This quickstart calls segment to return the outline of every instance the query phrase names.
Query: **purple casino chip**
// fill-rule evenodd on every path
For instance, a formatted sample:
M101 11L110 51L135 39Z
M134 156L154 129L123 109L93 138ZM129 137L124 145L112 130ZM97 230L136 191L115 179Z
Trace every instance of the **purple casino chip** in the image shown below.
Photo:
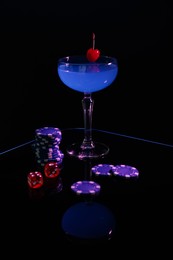
M120 165L113 166L112 171L113 175L118 176L127 177L125 178L138 177L139 175L139 171L134 167L127 165L122 164Z
M110 176L112 175L112 169L114 166L115 165L107 164L99 164L94 166L93 166L91 170L93 171L91 172L95 174L95 175Z
M46 141L46 138L51 138L55 139L55 138L57 139L58 137L58 140L61 139L62 135L61 130L59 128L55 127L43 127L38 129L37 130L36 128L35 133L37 137L42 139L42 140Z
M81 193L82 195L89 194L94 195L99 193L100 192L100 188L101 188L99 184L93 181L79 181L71 185L71 186L72 192L73 190L76 194L80 195Z

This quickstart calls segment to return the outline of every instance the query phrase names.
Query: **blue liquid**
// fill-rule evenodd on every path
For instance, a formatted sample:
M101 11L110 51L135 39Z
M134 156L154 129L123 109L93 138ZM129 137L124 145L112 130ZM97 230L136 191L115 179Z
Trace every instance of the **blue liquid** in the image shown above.
M118 72L118 68L117 64L91 64L87 63L89 64L72 64L74 65L66 64L60 64L58 67L58 73L61 80L65 85L74 90L85 93L90 93L94 92L99 91L107 87L114 81L116 77Z

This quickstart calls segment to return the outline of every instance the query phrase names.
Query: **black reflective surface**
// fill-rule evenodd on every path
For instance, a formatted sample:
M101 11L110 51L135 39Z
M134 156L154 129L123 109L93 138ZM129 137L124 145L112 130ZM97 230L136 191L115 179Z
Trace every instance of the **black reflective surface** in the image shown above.
M107 250L116 256L119 253L124 254L126 247L133 256L137 249L147 252L165 248L168 251L169 247L172 224L172 168L173 146L168 144L158 143L147 140L139 139L115 133L109 133L99 130L94 130L93 135L94 140L101 141L110 147L110 151L108 155L102 158L96 160L86 161L79 160L66 154L66 147L72 142L83 138L83 130L79 129L72 129L70 130L62 130L62 140L60 147L65 155L61 171L59 177L54 179L49 179L44 176L44 184L42 188L36 190L30 189L27 183L27 176L30 171L40 170L43 174L43 169L35 160L35 156L32 145L32 141L15 149L12 149L6 152L2 152L0 157L1 209L1 235L3 239L2 247L7 246L8 248L15 244L20 245L24 242L23 246L30 252L36 247L40 249L40 254L47 250L53 253L58 251L69 252L63 248L67 248L74 252L80 248L84 248L89 253L91 249L100 252ZM111 237L102 237L102 239L87 240L67 236L62 227L62 222L64 215L70 208L78 203L83 203L87 201L102 206L110 211L115 221L111 220L112 224L116 226L113 230ZM122 164L133 166L137 168L139 172L139 178L127 178L112 176L96 176L91 173L91 167L100 163L111 164L115 165ZM71 185L77 181L85 179L95 181L101 185L101 189L99 194L86 197L80 195L76 195L71 189ZM79 220L78 218L72 230L81 221L79 213ZM94 221L98 224L96 221L96 216L94 214ZM79 234L82 232L80 227ZM17 252L20 248L16 247Z

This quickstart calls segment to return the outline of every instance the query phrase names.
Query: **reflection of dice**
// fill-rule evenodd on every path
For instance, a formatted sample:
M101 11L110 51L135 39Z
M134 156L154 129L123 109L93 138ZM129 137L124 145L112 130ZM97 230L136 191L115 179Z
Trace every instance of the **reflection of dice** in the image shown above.
M80 67L79 65L79 72L86 72L87 67L85 65L81 65Z
M93 65L89 66L88 65L87 72L95 72L93 73L98 72L100 71L99 65L97 64L91 64Z
M37 189L35 188L40 188L43 184L43 177L41 173L37 171L32 171L34 172L30 172L27 177L28 185L31 187L29 188Z
M58 162L49 162L45 164L44 168L44 172L46 177L51 178L57 177L60 173L60 169L61 171L59 164L58 166Z

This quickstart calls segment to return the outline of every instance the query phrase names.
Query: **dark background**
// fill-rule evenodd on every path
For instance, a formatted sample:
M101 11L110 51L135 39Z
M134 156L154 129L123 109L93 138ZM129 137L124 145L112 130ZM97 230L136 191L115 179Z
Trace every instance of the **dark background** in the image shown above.
M14 145L33 139L35 129L44 126L55 126L60 128L77 127L83 127L83 116L81 102L83 95L68 88L63 85L57 75L57 62L60 57L69 55L84 54L92 44L92 31L96 36L96 48L100 49L101 54L114 56L118 59L119 67L119 73L116 80L109 88L93 94L95 102L92 127L121 133L166 143L172 143L172 62L171 53L172 49L171 34L172 10L169 2L162 0L157 1L153 0L130 1L126 0L110 1L77 1L28 1L19 0L15 1L0 1L0 55L1 71L0 75L1 99L0 106L1 120L1 150L10 148Z
M95 31L96 39L96 46L103 54L117 57L119 65L119 73L114 83L106 89L92 95L95 101L92 127L166 143L172 143L172 82L172 10L169 1L155 0L78 1L61 1L7 0L0 1L0 86L1 90L0 113L0 152L34 138L34 132L36 128L44 126L56 126L60 128L83 127L83 117L81 101L83 97L82 93L76 92L64 86L57 75L57 62L60 57L69 55L84 54L91 45L91 34ZM113 210L119 221L118 241L112 244L113 253L117 255L117 250L123 254L130 251L129 246L133 254L158 253L162 250L167 253L169 248L172 222L171 206L172 202L172 152L168 147L151 145L146 142L134 142L130 140L97 133L97 137L102 136L110 146L110 156L104 160L109 163L122 163L136 166L140 173L139 181L127 183L122 180L103 180L103 193L98 199ZM32 193L28 188L26 181L26 174L36 166L32 150L26 147L2 155L1 174L1 215L2 219L1 236L3 240L1 247L8 254L9 248L13 248L13 241L18 257L20 253L18 244L23 246L27 254L35 248L37 252L45 254L46 248L51 253L60 253L61 243L57 251L57 243L60 239L53 224L58 223L65 209L79 198L71 196L69 186L75 180L79 180L84 169L83 164L69 158L65 156L64 166L62 171L63 189L59 194L53 192L46 181L43 190L43 201L32 200ZM64 140L64 148L75 134L70 135L67 130ZM28 251L31 241L34 246ZM63 252L70 252L62 247ZM99 249L105 250L99 244ZM57 204L61 207L60 213Z

